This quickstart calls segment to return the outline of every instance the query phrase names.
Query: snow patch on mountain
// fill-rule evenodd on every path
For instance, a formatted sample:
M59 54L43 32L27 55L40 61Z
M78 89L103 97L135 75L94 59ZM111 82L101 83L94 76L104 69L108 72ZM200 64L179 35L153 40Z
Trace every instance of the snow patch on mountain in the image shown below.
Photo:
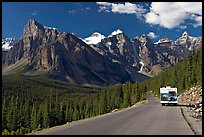
M45 26L43 27L46 29L52 29L57 30L59 29L51 27Z
M168 38L161 38L163 39L159 39L158 42L153 43L155 44L168 43L173 41Z
M105 36L97 32L94 32L91 36L84 39L83 41L88 44L94 44L95 45L99 43L99 41L100 43L102 39L107 38Z
M140 72L142 72L143 66L144 68L144 63L141 61L138 63L142 65L139 71Z
M8 51L12 48L14 44L18 42L16 38L3 38L2 41L2 51Z
M114 31L107 37L114 37L112 36L117 35L123 33L123 31L119 29L118 29Z

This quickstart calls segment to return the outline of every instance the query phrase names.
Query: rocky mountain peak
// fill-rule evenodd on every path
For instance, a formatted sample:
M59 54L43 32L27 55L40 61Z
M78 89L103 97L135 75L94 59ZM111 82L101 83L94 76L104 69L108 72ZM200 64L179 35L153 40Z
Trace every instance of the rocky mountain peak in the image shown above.
M40 33L44 32L44 29L43 25L42 25L36 21L32 19L31 18L25 26L23 32L23 37L27 37L34 36Z
M108 37L114 37L112 36L117 35L123 33L123 31L119 29L117 29L111 33Z
M168 37L166 36L162 38L158 40L159 41L154 44L167 43L172 42L172 40Z
M182 35L182 36L178 38L175 42L177 45L181 45L186 46L187 49L189 44L190 46L190 43L191 39L188 33L187 32L186 30Z
M153 45L153 43L149 37L148 38L146 34L142 34L144 35L138 36L135 38L138 39L140 42L145 43L147 43L149 45ZM145 44L145 45L146 45L147 44Z
M188 31L184 31L184 34L183 32L182 37L188 37L190 35L186 32Z
M25 28L28 27L32 28L35 29L33 28L40 29L44 29L43 25L37 22L36 20L30 19L26 25Z

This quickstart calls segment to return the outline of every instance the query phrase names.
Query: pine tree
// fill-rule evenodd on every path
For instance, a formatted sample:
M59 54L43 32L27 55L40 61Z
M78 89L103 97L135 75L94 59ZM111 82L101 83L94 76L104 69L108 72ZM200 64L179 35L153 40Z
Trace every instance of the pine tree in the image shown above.
M49 96L49 104L48 109L50 122L50 126L54 126L55 124L54 120L55 122L54 111L54 101L53 96L51 93Z
M34 103L33 105L31 115L31 129L34 130L37 128L37 114L36 109Z
M139 83L137 81L135 84L136 88L135 89L137 93L137 100L140 100L141 94L139 88Z
M9 107L7 116L6 120L7 118L7 127L9 131L13 131L16 130L16 123L17 119L16 121L15 116L16 112L15 114L16 109L15 111L14 100L14 96L11 96L11 100L9 104Z
M123 87L124 97L124 107L129 107L131 105L130 92L130 82L126 82L125 86Z
M136 104L134 103L138 102L138 91L137 93L135 84L132 85L131 94L131 105Z
M44 109L42 110L43 116L43 128L48 128L50 125L50 121L49 117L48 108L47 102L45 102L42 107Z
M7 113L6 104L6 100L4 96L4 99L1 101L3 101L2 106L2 130L6 129L7 127L6 126L7 120L6 122Z
M116 92L118 91L113 91L113 93L111 95L111 99L110 104L111 110L114 110L116 107L116 101L115 103L116 97Z
M94 111L93 109L94 113L94 117L95 116L100 114L100 107L99 100L100 102L99 94L97 94L93 101L93 105Z
M74 106L73 117L74 122L75 120L79 120L80 116L78 105L76 102Z
M74 102L70 101L69 110L69 121L73 121L73 116L74 108L73 103Z
M23 127L25 127L30 129L31 128L30 125L30 117L29 104L29 100L27 99L26 98L23 110L24 123Z
M99 108L100 114L103 114L107 112L107 101L106 90L105 92L104 90L100 96Z
M54 125L58 125L59 124L61 119L60 110L59 99L58 92L56 92L56 94L54 106L54 114L53 117L54 115L53 121L54 119Z
M65 115L65 122L68 122L69 120L69 114L70 116L69 111L68 105L66 106Z
M64 104L63 106L63 101L61 102L59 108L60 106L59 115L59 121L58 119L59 124L65 123L64 122L64 112L63 108Z
M43 124L43 120L42 111L42 105L40 105L37 113L37 118L36 118L38 129L41 129Z
M124 96L122 86L120 83L117 87L118 93L118 95L119 101L117 101L119 104L119 108L122 108L124 103Z

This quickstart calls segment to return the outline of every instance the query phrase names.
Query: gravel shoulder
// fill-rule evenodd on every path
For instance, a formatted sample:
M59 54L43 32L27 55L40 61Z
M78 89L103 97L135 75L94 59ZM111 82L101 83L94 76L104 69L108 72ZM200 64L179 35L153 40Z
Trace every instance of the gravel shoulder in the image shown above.
M202 135L202 117L198 118L193 117L193 112L189 109L191 108L184 106L186 107L182 106L181 109L182 114L187 122L191 128L195 135Z

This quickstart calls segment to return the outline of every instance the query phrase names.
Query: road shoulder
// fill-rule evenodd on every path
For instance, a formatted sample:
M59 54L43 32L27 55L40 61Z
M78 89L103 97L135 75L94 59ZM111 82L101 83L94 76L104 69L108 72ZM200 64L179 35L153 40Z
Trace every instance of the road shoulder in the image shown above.
M192 117L193 113L192 115L192 111L190 111L188 107L183 107L182 105L181 110L182 114L184 117L184 118L187 122L191 128L195 135L202 135L202 119L199 119Z

